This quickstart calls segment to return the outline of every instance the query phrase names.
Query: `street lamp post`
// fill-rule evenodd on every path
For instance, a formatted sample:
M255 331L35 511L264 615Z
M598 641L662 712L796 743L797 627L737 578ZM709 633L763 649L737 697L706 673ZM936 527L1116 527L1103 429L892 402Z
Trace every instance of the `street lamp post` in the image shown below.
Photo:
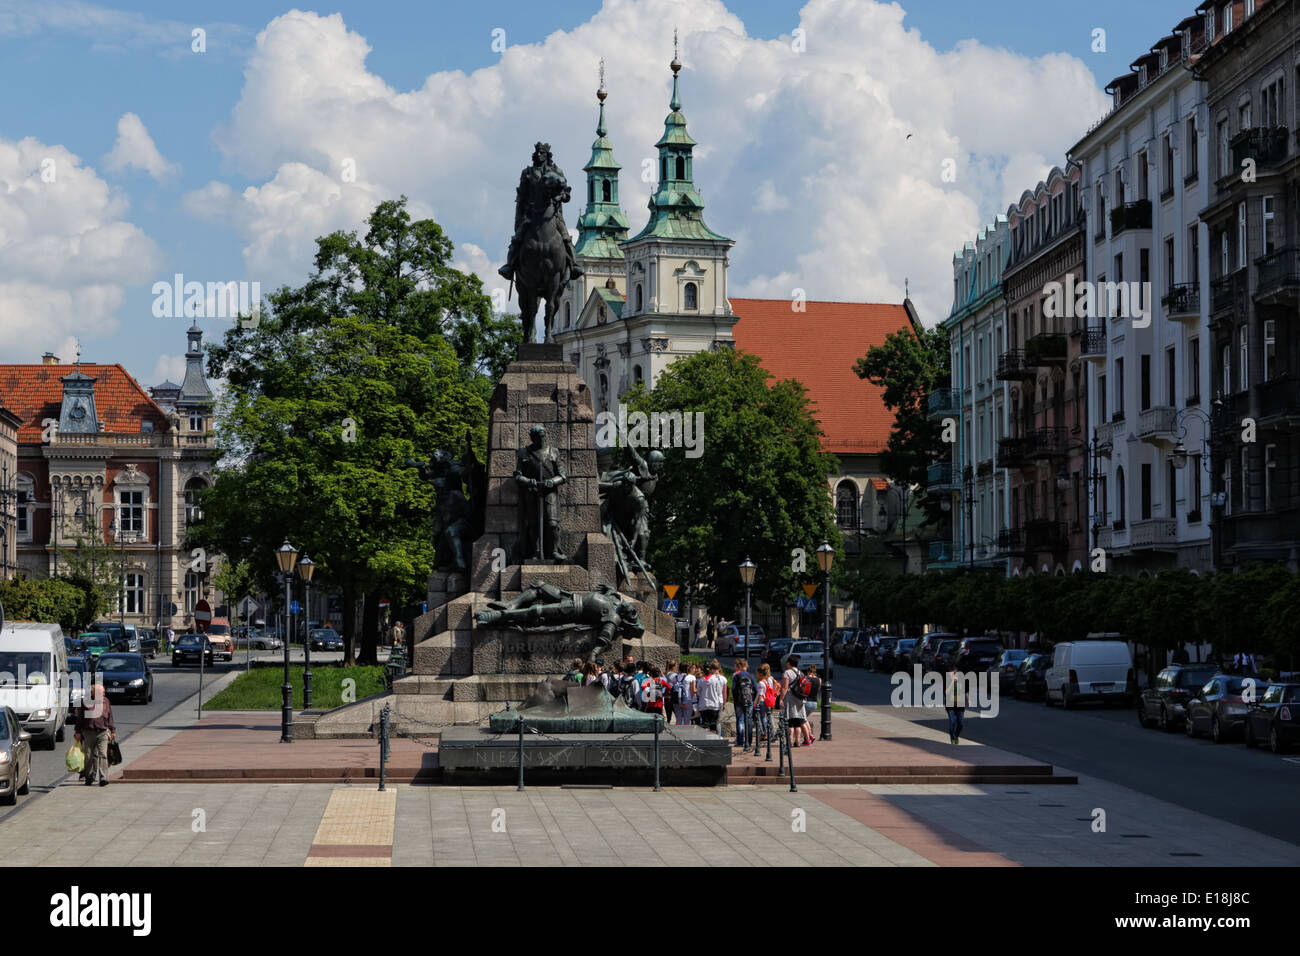
M297 567L298 573L303 582L304 590L304 613L309 624L310 620L310 586L315 564L305 553ZM305 666L303 678L304 696L304 711L312 706L312 674L310 668L310 642L309 627L304 631L304 650Z
M750 654L752 637L751 628L751 591L756 572L756 566L747 554L745 559L739 566L739 570L746 592L745 629L745 656L747 661ZM750 726L750 732L754 735L755 743L755 753L757 753L757 726ZM753 723L753 712L745 717L748 722Z
M830 612L831 601L830 574L835 554L834 548L825 540L816 552L818 563L824 575L824 624L823 629L824 639L824 674L821 684L821 700L820 704L822 716L821 722L820 741L831 741L831 712L832 698L831 685L833 673L833 664L830 652L831 617Z
M290 592L291 584L297 552L286 538L283 544L275 553L278 569L283 579L285 590L285 613L286 627L284 647L284 681L282 687L282 743L293 743L292 724L292 686L290 680L290 624L289 609L291 597Z

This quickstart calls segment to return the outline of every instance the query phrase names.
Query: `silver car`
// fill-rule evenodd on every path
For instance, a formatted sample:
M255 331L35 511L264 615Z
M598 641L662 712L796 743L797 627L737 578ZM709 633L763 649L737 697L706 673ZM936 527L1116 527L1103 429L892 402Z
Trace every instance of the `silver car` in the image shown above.
M14 711L5 705L0 711L0 803L11 805L16 803L17 795L29 793L31 766L31 735L23 730Z

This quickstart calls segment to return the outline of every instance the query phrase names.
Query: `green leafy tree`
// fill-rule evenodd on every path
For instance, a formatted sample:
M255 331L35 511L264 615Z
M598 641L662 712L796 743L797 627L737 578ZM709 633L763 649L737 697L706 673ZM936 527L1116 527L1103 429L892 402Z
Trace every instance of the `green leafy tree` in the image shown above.
M0 582L0 602L4 607L6 621L33 621L59 624L65 631L74 632L81 630L93 619L94 614L86 614L90 605L90 593L87 588L71 580L63 578L16 578Z
M743 607L745 592L737 568L747 555L758 565L753 597L780 606L793 602L799 584L820 579L814 551L825 540L843 554L826 480L838 468L834 457L821 451L821 433L802 384L792 380L772 382L757 357L737 351L702 352L676 361L661 375L652 394L637 388L624 399L632 410L703 414L703 449L698 457L687 457L684 448L664 449L665 463L652 504L650 563L661 583L696 583L695 599L717 609ZM795 571L792 549L804 548L807 570Z
M250 597L259 590L258 576L251 561L247 558L239 560L223 560L218 566L213 576L213 584L226 598L232 619L236 616L236 608L246 598Z
M881 457L883 471L895 481L923 489L927 483L927 468L932 462L948 457L948 448L942 440L942 423L927 417L927 399L931 391L948 386L950 380L948 335L942 328L916 329L909 327L892 332L880 346L871 346L866 356L858 359L854 369L857 375L883 389L883 402L896 415L885 450ZM929 521L936 524L943 520L938 500L927 498L925 504Z

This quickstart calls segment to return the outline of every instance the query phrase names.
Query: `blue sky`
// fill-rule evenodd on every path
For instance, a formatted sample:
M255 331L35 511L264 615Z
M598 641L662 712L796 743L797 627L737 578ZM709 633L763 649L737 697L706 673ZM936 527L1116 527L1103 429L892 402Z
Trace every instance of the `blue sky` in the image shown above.
M580 180L594 125L595 58L608 59L611 137L624 168L624 206L637 232L650 186L636 182L638 159L649 154L666 110L672 26L684 32L683 94L710 226L736 239L731 278L732 294L778 295L797 284L812 298L899 298L905 275L929 323L947 309L951 251L1052 164L1106 105L1098 90L1195 7L1191 2L973 3L925 0L903 5L903 20L874 4L751 2L693 4L662 0L555 3L344 2L284 19L291 7L249 2L108 5L0 0L0 82L8 93L0 117L0 362L34 361L48 348L68 358L73 335L89 361L121 361L148 386L177 371L187 321L153 317L151 284L179 272L201 280L259 279L264 287L303 280L310 235L355 222L378 199L407 192L414 211L435 215L459 245L464 265L490 281L508 238L509 213L499 213L534 139L549 135L571 182ZM38 199L39 159L60 149L76 155L78 175L57 194ZM361 191L331 192L332 164L355 148L362 157ZM932 169L944 155L956 155L969 171L954 189L933 181ZM110 156L127 113L156 148L157 165L135 139ZM917 131L924 158L879 150L877 140L902 141L893 128ZM806 29L807 57L793 59L784 48L796 27ZM1055 114L1031 134L1001 134L1042 112ZM897 197L934 213L919 230ZM839 198L819 209L813 183L833 184ZM192 28L206 29L206 52L191 52ZM1091 51L1095 28L1105 29L1107 53ZM506 58L491 45L495 29L505 30ZM421 137L419 115L429 116L428 137ZM264 30L278 42L256 45Z

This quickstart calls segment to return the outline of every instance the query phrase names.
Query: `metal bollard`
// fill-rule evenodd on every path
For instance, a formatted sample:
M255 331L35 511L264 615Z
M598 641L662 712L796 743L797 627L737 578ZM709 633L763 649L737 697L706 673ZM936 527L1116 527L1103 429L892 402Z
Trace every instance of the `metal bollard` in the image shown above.
M390 722L391 712L389 703L385 705L380 715L380 729L379 733L380 745L380 760L379 791L386 791L386 764L390 754Z
M654 770L655 774L654 791L661 792L660 771L660 717L656 714L654 725Z
M519 773L517 791L521 792L525 790L524 777L524 721L521 714L519 715L518 722L519 743L518 758L518 769Z
M784 768L788 747L786 721L783 708L778 714L778 718L777 731L779 735L778 744L778 776L785 776Z

